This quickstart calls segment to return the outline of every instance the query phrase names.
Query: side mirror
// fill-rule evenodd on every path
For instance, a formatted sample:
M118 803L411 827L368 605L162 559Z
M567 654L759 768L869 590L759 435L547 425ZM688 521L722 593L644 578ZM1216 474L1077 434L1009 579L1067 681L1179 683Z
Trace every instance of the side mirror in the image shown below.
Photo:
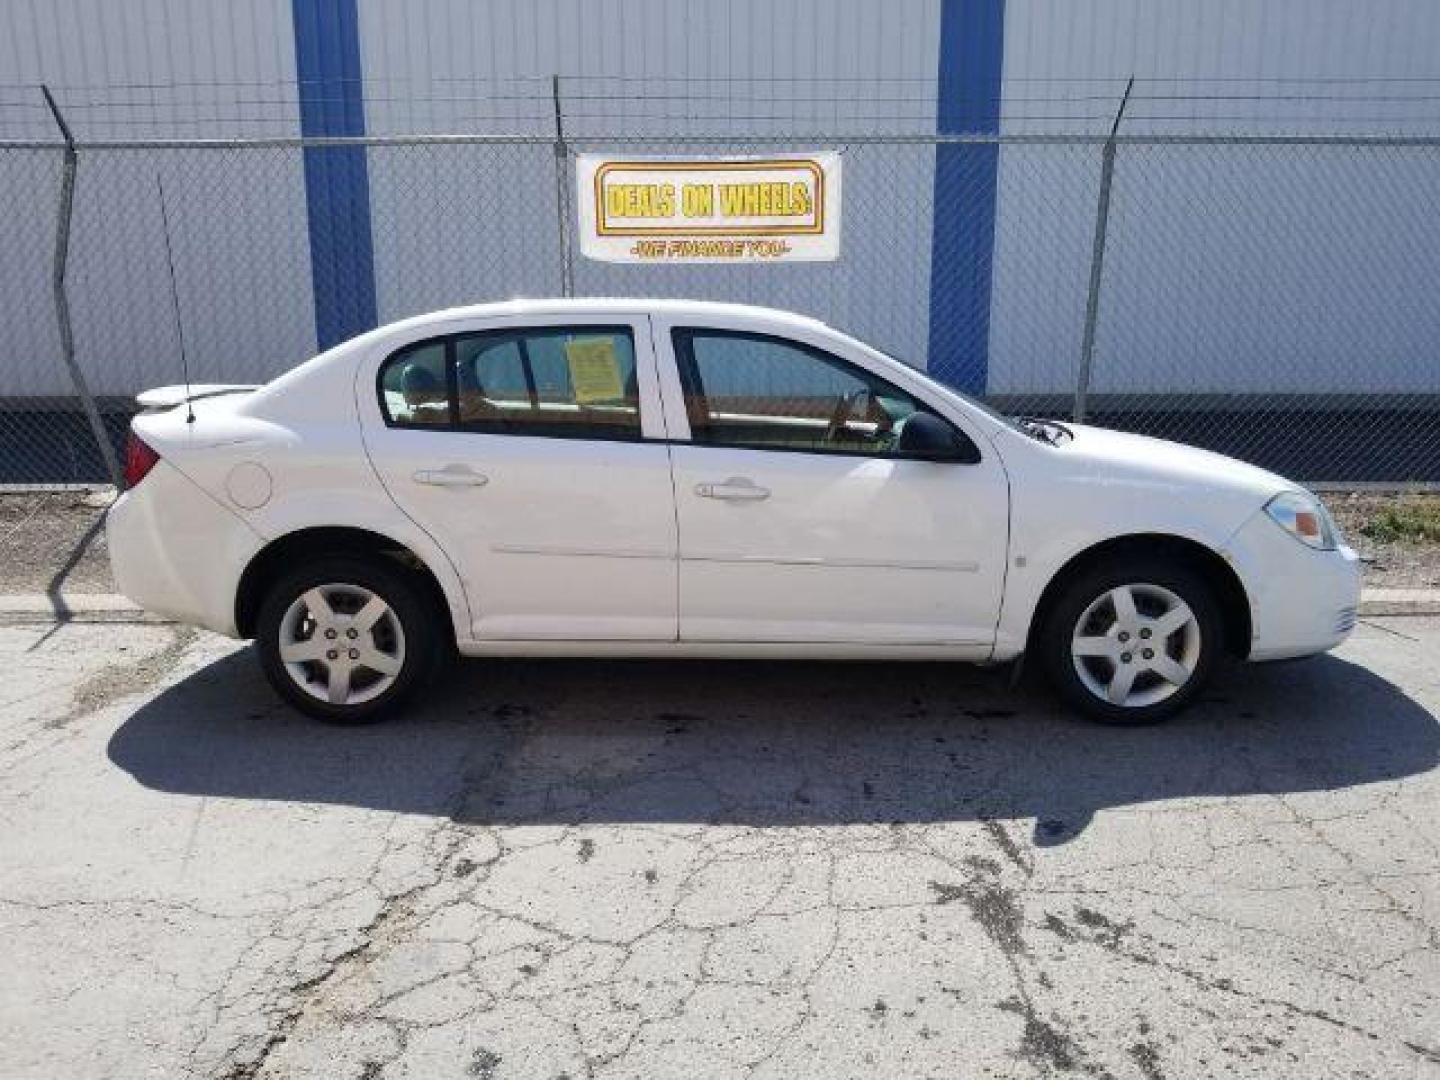
M903 420L896 449L902 456L940 462L972 464L981 460L978 451L971 440L942 419L930 413L917 412Z

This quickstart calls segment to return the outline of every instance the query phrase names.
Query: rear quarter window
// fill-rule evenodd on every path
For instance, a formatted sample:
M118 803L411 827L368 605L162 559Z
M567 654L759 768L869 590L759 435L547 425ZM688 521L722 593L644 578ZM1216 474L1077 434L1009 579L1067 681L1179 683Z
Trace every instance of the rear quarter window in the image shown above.
M428 427L449 426L452 422L452 413L447 381L446 345L442 340L410 346L391 356L382 368L380 380L381 407L387 422L395 425Z

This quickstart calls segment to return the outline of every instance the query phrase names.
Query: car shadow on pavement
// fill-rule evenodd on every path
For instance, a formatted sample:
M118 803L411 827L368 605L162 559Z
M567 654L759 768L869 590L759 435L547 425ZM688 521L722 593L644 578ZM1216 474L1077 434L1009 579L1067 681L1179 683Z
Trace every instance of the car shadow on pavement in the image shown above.
M477 824L708 823L754 826L813 826L1033 818L1037 845L1071 840L1102 809L1171 800L1335 790L1415 775L1436 767L1440 737L1436 716L1372 671L1329 655L1298 664L1255 666L1223 673L1210 697L1165 726L1137 729L1098 728L1069 716L1044 694L1009 687L1003 673L942 664L653 661L468 661L400 719L364 728L327 727L283 707L263 682L249 648L210 664L142 705L112 736L110 759L148 788L187 795L336 804L436 816Z

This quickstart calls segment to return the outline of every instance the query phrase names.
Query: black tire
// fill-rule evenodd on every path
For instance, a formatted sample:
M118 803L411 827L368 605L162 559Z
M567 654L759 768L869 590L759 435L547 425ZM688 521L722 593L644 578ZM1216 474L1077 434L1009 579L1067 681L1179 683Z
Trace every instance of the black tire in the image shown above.
M293 707L311 717L329 723L347 725L373 723L391 714L442 666L438 662L453 644L443 641L444 617L435 611L424 589L405 568L362 556L335 556L316 559L277 579L266 592L257 619L256 642L261 668L274 690ZM281 655L282 625L292 605L310 589L330 585L358 587L385 601L402 635L394 634L394 625L388 621L374 632L388 631L392 639L403 641L398 669L388 687L366 701L334 705L302 687ZM318 689L328 670L328 662L298 665ZM360 667L356 679L384 681L379 674Z
M1084 570L1063 583L1042 617L1036 644L1042 669L1062 698L1087 717L1103 724L1134 726L1158 723L1183 709L1203 691L1224 648L1222 620L1214 589L1188 565L1162 557L1145 557L1110 560ZM1101 598L1123 586L1136 586L1142 603L1147 601L1143 586L1156 586L1182 599L1193 614L1199 637L1198 650L1184 653L1192 664L1189 680L1154 703L1116 704L1099 696L1076 668L1083 665L1094 683L1103 681L1097 675L1118 670L1119 659L1077 659L1072 653L1072 637L1082 616ZM1134 679L1141 698L1151 685L1161 692L1170 684L1148 669ZM1117 647L1131 649L1119 655L1139 662L1140 649L1154 642L1147 641ZM1179 652L1191 639L1177 644L1167 639L1166 648Z

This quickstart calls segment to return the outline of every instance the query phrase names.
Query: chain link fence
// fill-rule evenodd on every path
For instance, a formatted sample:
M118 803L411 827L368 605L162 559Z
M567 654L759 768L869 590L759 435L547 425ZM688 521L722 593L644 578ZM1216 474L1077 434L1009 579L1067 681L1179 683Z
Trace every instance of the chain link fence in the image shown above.
M379 323L451 305L523 296L618 295L735 300L811 313L961 387L974 388L1003 410L1091 422L1207 446L1312 483L1352 487L1440 484L1440 301L1440 138L1119 135L1107 169L1104 133L938 137L870 118L865 131L734 118L718 134L651 113L621 121L576 107L549 128L540 108L513 134L389 136L360 139L80 139L65 281L78 361L112 444L120 442L137 391L181 380L182 334L192 382L264 382L316 352L315 291L320 286L305 170L319 155L364 153L374 280L327 279L326 288L370 294ZM845 162L842 257L833 263L727 266L606 264L579 258L572 188L576 154L622 150L627 156L771 153L838 149ZM0 296L8 329L0 356L0 485L104 483L108 472L63 356L54 284L65 144L31 139L0 143ZM988 201L994 205L992 243L964 243L945 253L951 275L989 283L988 308L951 308L932 292L936 210Z

